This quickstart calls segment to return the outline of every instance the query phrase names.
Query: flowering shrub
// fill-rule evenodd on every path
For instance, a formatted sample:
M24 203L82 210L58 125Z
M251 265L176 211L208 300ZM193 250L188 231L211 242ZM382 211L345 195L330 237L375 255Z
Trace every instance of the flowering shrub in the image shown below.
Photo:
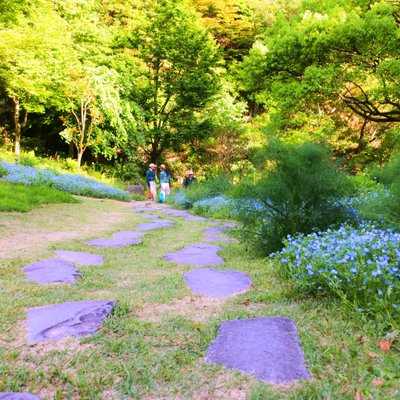
M0 181L14 183L18 183L26 185L32 185L37 184L50 187L73 194L78 195L105 198L112 198L120 200L129 201L130 197L128 193L88 178L77 175L69 174L58 174L52 171L26 166L17 165L5 162L0 162L0 168L3 168L6 172L5 176L0 176Z
M313 233L306 236L289 237L284 240L285 247L273 256L286 266L286 271L295 283L297 289L313 294L320 292L327 294L336 294L347 303L352 305L359 310L374 314L384 312L393 317L400 317L399 311L400 281L400 233L396 233L389 229L379 229L371 224L365 224L356 229L349 226L343 226L336 230L329 229L324 232Z

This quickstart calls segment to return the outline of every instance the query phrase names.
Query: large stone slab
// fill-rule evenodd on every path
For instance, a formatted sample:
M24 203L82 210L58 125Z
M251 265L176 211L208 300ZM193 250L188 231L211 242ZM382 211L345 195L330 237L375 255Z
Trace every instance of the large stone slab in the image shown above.
M130 245L135 244L139 244L143 242L139 239L123 238L112 238L108 239L94 239L84 243L92 246L99 247L121 247Z
M299 344L296 327L291 319L284 317L271 317L269 318L257 318L228 321L223 322L220 327L217 338L211 344L206 355L206 362L211 363L218 363L232 369L236 369L242 372L250 374L260 379L273 384L286 384L298 380L310 379L311 376L305 365L304 354Z
M252 284L252 280L247 274L238 271L222 270L218 270L210 268L205 269L194 269L185 273L184 278L185 283L189 286L194 293L210 297L221 298L243 292L249 289Z
M25 392L0 392L0 400L41 400L41 398L32 394Z
M153 215L145 213L142 213L139 215L143 218L150 219L154 219L158 218L157 219L161 217L157 215Z
M137 239L142 238L145 234L146 233L135 231L120 231L113 234L113 236L114 239Z
M188 217L192 216L190 213L184 210L172 209L164 209L162 212L167 215L175 217Z
M58 258L49 258L28 265L22 268L26 275L27 280L34 281L40 284L63 283L74 283L77 277L81 275L79 271L69 262Z
M167 220L162 219L158 220L153 220L149 223L146 223L140 224L135 228L139 230L145 230L143 231L158 229L173 226L174 224L174 222L170 220Z
M54 252L56 255L74 263L85 266L97 266L102 264L104 260L104 256L101 255L82 252L78 252L63 250L55 250Z
M208 236L204 238L203 237L202 241L209 242L217 241L228 242L237 242L237 240L235 239L222 236Z
M184 220L189 221L202 221L206 220L206 218L199 216L190 215L190 216L185 217Z
M210 266L224 263L223 259L218 256L217 252L222 250L221 247L215 245L199 243L190 245L174 253L169 253L164 256L165 260L177 263L178 264L187 264L197 266Z
M223 227L216 227L214 228L208 228L203 230L202 233L208 235L218 235L224 233L227 229Z
M28 342L33 343L45 341L49 340L56 341L68 336L83 337L94 333L99 330L102 324L111 312L115 304L114 300L96 300L92 301L83 301L60 303L38 308L32 308L27 311L27 319L26 324L28 331Z

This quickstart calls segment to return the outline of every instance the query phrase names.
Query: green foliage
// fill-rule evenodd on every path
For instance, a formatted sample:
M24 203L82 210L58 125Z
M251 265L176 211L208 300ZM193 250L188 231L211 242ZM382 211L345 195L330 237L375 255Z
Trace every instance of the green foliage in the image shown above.
M345 220L346 216L344 206L336 201L351 191L352 183L349 177L340 171L336 165L332 162L328 153L325 149L314 144L307 143L300 145L285 145L279 142L273 142L267 149L266 155L269 166L264 172L265 176L255 185L244 185L236 191L242 196L263 206L250 207L246 202L239 203L239 218L243 224L242 239L249 243L263 253L268 254L281 248L283 239L288 235L294 235L298 233L309 233L316 229L322 230L333 224L337 224Z
M68 203L77 203L81 202L69 194L49 187L36 185L30 186L0 182L0 211L3 212L15 211L22 212L26 212L43 204Z
M207 179L203 181L197 182L195 184L191 184L186 190L185 194L188 201L192 204L195 202L208 198L212 198L217 196L228 192L232 189L232 185L231 181L228 176L221 175L214 178Z

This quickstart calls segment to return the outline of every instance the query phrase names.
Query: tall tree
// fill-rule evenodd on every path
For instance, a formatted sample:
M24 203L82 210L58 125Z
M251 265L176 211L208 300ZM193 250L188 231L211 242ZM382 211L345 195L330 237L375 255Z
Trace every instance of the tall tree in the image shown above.
M46 105L51 104L61 107L62 101L55 87L62 74L62 67L68 59L70 39L64 23L58 16L49 2L41 0L37 0L26 4L21 1L16 2L14 7L7 1L1 5L3 13L0 19L0 86L13 105L13 114L16 162L18 162L20 151L20 143L22 130L27 123L28 113L33 112L39 113L44 112Z
M134 87L132 91L132 100L139 104L142 111L135 116L141 121L142 136L144 140L144 150L151 162L156 162L165 150L172 147L177 141L190 141L195 134L190 126L183 127L182 120L196 122L196 113L205 109L218 90L218 79L216 71L220 57L218 49L213 40L201 25L197 15L190 11L185 1L179 0L152 1L148 6L145 22L141 30L132 33L131 42L133 49L138 49L137 58L141 65L132 75ZM138 141L138 146L143 144Z
M364 139L369 132L377 137L373 124L391 124L400 122L399 84L400 80L399 67L399 20L397 16L400 9L392 2L382 1L377 3L361 0L334 1L324 2L310 0L303 2L303 7L294 17L278 19L271 28L267 30L262 41L256 43L242 65L241 75L243 87L255 101L263 104L270 112L274 127L283 130L308 130L335 133L339 127L346 125L350 131L355 129L354 122L358 121L356 128L359 132L352 145L353 152L360 152L360 144L369 143Z

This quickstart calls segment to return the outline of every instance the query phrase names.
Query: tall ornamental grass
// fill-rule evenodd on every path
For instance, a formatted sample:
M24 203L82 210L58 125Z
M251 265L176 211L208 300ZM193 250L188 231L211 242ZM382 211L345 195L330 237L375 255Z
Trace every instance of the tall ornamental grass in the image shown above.
M400 323L400 233L395 232L391 229L381 229L371 224L363 224L356 228L345 225L336 230L328 229L324 232L318 232L307 235L300 235L283 240L285 247L279 252L272 256L279 260L283 266L282 272L293 282L297 290L313 295L320 294L338 296L347 304L362 312L378 316L382 315Z
M130 197L129 193L120 190L96 181L92 179L72 174L59 174L52 171L32 167L17 165L5 162L0 162L0 167L7 172L0 178L0 182L16 183L26 185L40 185L54 188L64 192L77 195L101 198L111 198L125 201L129 201Z

